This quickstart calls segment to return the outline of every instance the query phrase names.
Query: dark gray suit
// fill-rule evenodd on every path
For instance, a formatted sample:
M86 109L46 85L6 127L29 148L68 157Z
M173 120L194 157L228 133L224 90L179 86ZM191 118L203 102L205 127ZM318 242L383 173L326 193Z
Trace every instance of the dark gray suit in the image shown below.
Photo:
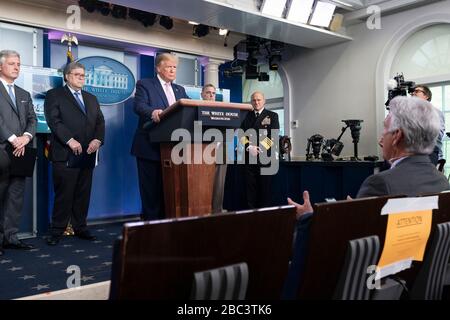
M17 112L11 99L2 83L0 81L0 146L2 153L9 144L8 138L15 134L17 137L21 136L26 132L30 133L34 137L36 129L36 117L30 95L28 92L17 86L14 87L16 100ZM25 185L25 177L18 177L7 175L2 175L0 182L0 242L15 244L18 242L17 234L22 210Z
M415 155L404 159L398 163L395 167L371 176L366 179L361 186L356 198L375 196L398 195L404 195L412 197L430 193L438 193L450 189L449 183L444 175L432 164L428 155ZM310 227L313 213L305 213L297 222L293 254L286 281L283 289L282 298L287 299L295 299L297 294L298 287L303 275L306 259L309 237Z
M395 167L377 174L371 176L366 179L361 186L357 195L358 198L373 196L396 195L417 196L421 194L432 193L436 193L450 189L448 181L444 175L436 169L436 168L431 162L428 155L415 155L404 159L398 163Z

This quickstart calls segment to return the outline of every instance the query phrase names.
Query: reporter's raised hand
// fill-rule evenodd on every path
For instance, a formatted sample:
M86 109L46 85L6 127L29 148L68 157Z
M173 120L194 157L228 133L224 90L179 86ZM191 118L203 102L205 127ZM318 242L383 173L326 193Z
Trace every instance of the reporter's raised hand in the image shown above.
M303 198L304 204L302 205L298 203L297 203L290 198L287 198L287 200L288 204L293 205L296 207L296 216L298 220L304 213L313 212L313 209L310 201L309 192L305 190L303 193Z

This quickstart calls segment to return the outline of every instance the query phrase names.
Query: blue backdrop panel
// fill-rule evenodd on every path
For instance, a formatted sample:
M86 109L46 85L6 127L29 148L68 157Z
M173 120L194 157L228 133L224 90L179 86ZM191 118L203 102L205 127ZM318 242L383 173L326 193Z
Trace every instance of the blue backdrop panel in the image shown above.
M241 103L242 101L242 76L236 76L228 77L224 76L224 70L231 68L231 62L223 64L219 67L219 87L223 89L230 89L230 102Z
M140 206L135 158L131 156L130 151L133 134L137 117L133 117L132 107L133 109L132 101L118 105L101 107L106 123L106 130L105 143L100 150L99 158L99 164L94 171L93 184L89 214L89 219L96 219L140 213Z

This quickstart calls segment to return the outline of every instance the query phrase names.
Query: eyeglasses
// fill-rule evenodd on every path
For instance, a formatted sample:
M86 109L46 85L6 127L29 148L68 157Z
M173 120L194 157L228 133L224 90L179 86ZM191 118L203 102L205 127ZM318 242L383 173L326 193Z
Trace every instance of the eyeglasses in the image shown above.
M412 94L415 94L421 92L423 94L424 94L426 93L422 90L417 88L417 89L414 90Z
M76 77L81 78L85 78L85 74L77 73L69 73Z

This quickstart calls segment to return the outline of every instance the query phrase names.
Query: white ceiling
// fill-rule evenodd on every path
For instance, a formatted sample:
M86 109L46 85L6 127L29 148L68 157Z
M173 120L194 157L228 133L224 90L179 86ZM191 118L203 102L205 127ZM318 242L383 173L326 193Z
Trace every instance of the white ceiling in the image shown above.
M353 40L344 34L340 34L307 25L294 23L287 20L263 15L258 11L259 0L151 0L109 0L110 3L122 5L128 7L186 20L193 21L215 27L225 28L242 34L256 36L267 39L280 41L285 43L308 48L316 48ZM396 12L442 0L322 0L336 3L339 7L338 12L344 14L344 24L358 23L367 17L367 6L378 5L384 15L392 11ZM348 2L351 6L343 5Z

